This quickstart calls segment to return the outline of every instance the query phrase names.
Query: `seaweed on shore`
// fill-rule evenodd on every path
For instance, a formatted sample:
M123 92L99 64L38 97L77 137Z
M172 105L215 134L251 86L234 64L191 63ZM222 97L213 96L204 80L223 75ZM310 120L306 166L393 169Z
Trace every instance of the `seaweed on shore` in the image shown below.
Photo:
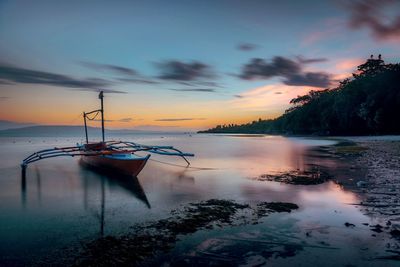
M349 140L337 140L339 141L335 144L333 145L336 147L340 147L355 146L357 145L357 143L353 141Z
M302 171L298 170L279 173L280 174L264 174L259 176L253 179L260 181L272 181L284 183L288 184L301 185L314 185L323 183L332 178L329 174L323 171L314 169L307 171Z
M183 217L175 218L170 218L161 220L146 227L149 228L153 228L159 230L171 232L178 234L187 234L195 232L199 229L207 226L211 229L210 223L217 222L228 225L232 223L232 216L239 210L248 209L251 207L246 204L240 204L226 200L211 199L209 200L197 203L191 203L183 209Z
M353 141L349 140L342 140L333 146L333 149L331 149L331 153L336 155L343 156L351 157L353 156L357 156L361 155L364 151L368 150L368 148L364 146L362 146Z
M367 150L368 148L362 146L356 145L352 146L347 146L337 147L334 152L334 153L342 155L350 156L359 155L363 152Z
M297 204L292 203L280 202L263 202L258 204L257 203L257 207L256 211L258 216L261 217L267 215L268 213L275 212L286 212L290 213L293 210L295 210L299 208Z
M238 219L234 217L241 211L250 211L255 217L253 221L275 212L290 212L298 207L296 204L275 202L269 203L266 202L260 203L254 208L246 204L241 204L227 200L211 199L209 200L190 204L186 206L180 211L171 212L174 216L145 225L140 225L135 227L133 232L119 237L110 236L98 239L86 245L83 252L75 261L75 266L112 266L119 265L134 266L146 259L161 253L170 250L179 239L179 236L190 234L202 229L209 229L216 226L221 227L226 226L237 225ZM248 220L243 223L249 223Z

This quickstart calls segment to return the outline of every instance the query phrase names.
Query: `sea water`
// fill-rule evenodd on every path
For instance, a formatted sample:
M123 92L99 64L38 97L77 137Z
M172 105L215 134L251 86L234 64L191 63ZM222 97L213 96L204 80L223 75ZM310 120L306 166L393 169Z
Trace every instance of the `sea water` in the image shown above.
M334 160L308 156L310 149L335 144L332 140L275 136L208 135L195 134L135 134L120 136L110 136L109 139L121 139L149 145L172 145L183 151L196 154L194 158L189 158L191 165L187 166L182 158L153 155L141 173L130 181L122 181L84 168L75 157L64 157L48 159L31 164L27 169L26 180L22 179L20 166L21 160L35 151L51 147L69 146L83 141L81 137L60 138L52 137L41 138L5 137L0 138L0 264L26 264L45 257L52 257L69 248L77 247L102 236L123 234L129 232L132 226L168 217L171 210L178 209L189 203L212 199L227 199L242 203L256 204L265 201L295 202L301 208L291 213L280 213L269 216L261 224L197 232L180 240L170 255L188 253L198 249L212 251L216 241L250 239L259 247L267 240L279 240L285 242L329 247L328 249L308 247L290 257L268 257L247 251L249 265L268 260L280 265L314 261L321 264L358 262L366 263L378 241L363 223L375 223L374 219L363 215L353 204L360 201L357 195L331 181L318 185L292 185L267 181L260 181L256 178L264 174L274 174L295 170L308 170L312 166L324 164L334 169L339 166ZM230 241L231 251L243 246L243 242L236 245ZM357 226L351 229L343 225L347 221Z

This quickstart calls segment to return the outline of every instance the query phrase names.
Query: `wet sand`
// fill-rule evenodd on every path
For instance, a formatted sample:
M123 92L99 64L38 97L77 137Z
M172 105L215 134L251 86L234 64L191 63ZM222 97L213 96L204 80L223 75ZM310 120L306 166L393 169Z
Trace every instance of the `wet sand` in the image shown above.
M328 147L320 147L318 152L322 152L330 157L337 157L342 163L345 168L331 169L329 171L332 175L337 183L346 189L357 194L360 201L356 203L346 203L357 207L364 214L380 222L376 224L371 224L365 223L373 233L371 235L380 239L386 245L380 249L390 255L376 257L379 259L395 261L400 261L400 137L396 136L384 137L351 137L344 140L340 140L337 145ZM356 227L351 222L345 222L347 227Z
M373 216L380 216L400 223L400 205L399 201L400 183L400 141L364 141L359 143L362 147L366 147L367 149L356 161L358 165L366 167L366 175L364 181L359 181L358 186L363 197L362 203L365 210L366 214Z
M355 160L356 165L366 169L364 179L357 182L357 187L354 191L360 195L362 201L359 203L353 203L365 214L372 217L376 217L386 221L385 225L378 226L381 230L390 234L393 241L397 240L395 247L399 254L398 259L400 259L399 240L396 239L400 237L400 146L400 141L366 140L355 140L361 147L366 148Z

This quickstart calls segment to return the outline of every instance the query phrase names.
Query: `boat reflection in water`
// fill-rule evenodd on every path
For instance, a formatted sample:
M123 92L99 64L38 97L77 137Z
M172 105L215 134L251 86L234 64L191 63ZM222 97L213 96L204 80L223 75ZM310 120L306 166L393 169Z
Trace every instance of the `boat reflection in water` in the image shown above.
M93 167L82 160L79 162L82 167L82 176L84 184L84 203L85 211L88 207L88 196L89 176L90 172L95 173L97 178L100 179L101 185L101 197L100 199L101 203L100 216L98 216L100 221L100 233L102 237L104 234L105 202L106 195L105 192L105 186L106 182L110 187L116 186L123 189L131 195L142 202L143 202L150 210L151 206L141 185L137 177L116 172L113 172Z
M183 170L176 173L176 181L179 183L194 184L195 182L195 177L191 175L188 174L188 167L185 167Z
M105 218L106 184L111 188L118 187L116 188L121 189L141 202L150 210L151 206L143 189L137 177L103 170L95 168L81 160L79 161L81 167L79 173L83 182L82 186L83 190L83 200L84 210L88 211L92 210L89 204L89 190L92 195L94 187L98 187L100 181L100 211L93 215L99 219L100 229L100 235L104 236ZM24 172L21 176L21 202L24 209L26 208L28 196L27 180L29 177ZM40 205L41 199L41 187L42 185L40 171L36 166L35 171L35 176L36 184L35 182L38 202Z
M102 183L107 182L111 186L117 186L124 189L129 193L139 200L143 202L148 208L152 208L139 181L137 177L120 173L103 170L98 169L91 166L92 165L86 164L83 160L79 160L83 170L89 170L97 174L96 177L101 178ZM83 179L86 180L88 173L86 172L82 172ZM85 194L87 193L87 188L88 187L84 186Z
M25 208L26 208L27 196L27 189L26 176L26 172L22 172L21 179L21 199L22 207ZM37 192L37 199L40 206L41 202L41 197L42 193L41 188L41 175L39 170L37 166L35 166L35 176Z

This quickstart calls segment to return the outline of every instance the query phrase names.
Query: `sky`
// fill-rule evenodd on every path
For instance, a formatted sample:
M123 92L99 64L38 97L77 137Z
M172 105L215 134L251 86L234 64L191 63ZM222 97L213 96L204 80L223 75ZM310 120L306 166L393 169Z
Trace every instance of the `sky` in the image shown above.
M290 106L290 100L309 91L335 87L340 80L350 76L353 71L371 55L381 54L385 62L400 63L400 0L348 0L307 1L211 0L106 1L46 0L0 0L0 120L51 125L79 125L82 121L82 112L98 108L98 92L104 89L106 128L165 130L193 130L206 129L218 124L245 123L259 118L266 119L278 117Z

